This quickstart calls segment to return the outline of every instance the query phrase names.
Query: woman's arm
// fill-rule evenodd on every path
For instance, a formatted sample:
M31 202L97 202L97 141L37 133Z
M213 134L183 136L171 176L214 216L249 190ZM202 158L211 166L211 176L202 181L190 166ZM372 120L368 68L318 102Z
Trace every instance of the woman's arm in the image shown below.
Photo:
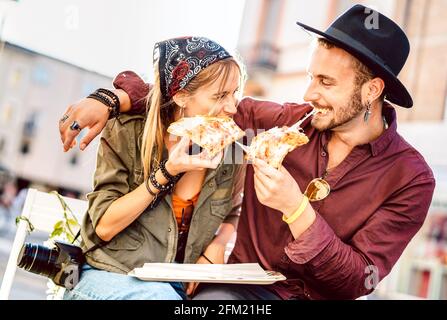
M89 202L89 215L98 237L105 241L110 241L113 237L124 229L136 219L152 201L153 197L147 190L144 184L131 191L131 187L129 184L129 174L133 172L136 160L132 157L131 147L136 145L137 136L136 131L140 130L141 123L137 121L129 121L124 124L120 121L115 121L108 124L105 129L101 138L98 150L96 170L94 176L94 191L87 195ZM164 178L157 175L157 178L160 183L165 183ZM159 191L154 188L150 188L155 194Z
M99 221L99 222L95 229L97 235L104 241L109 241L128 226L142 214L146 208L150 205L154 198L148 191L144 182L141 185L129 193L115 200L108 208ZM156 178L159 183L164 184L169 183L158 169L156 173ZM153 193L158 193L158 190L151 186L150 187Z
M159 191L149 182L145 182L132 191L114 200L103 214L95 228L98 237L105 241L109 241L128 226L139 217L150 204L154 198L149 192L147 188L149 187L153 193L157 194ZM200 154L191 156L187 154L190 142L189 138L182 138L170 152L168 161L166 163L166 168L169 173L174 176L182 172L204 168L216 168L220 161L222 156L218 156L210 160L202 158ZM102 162L116 166L118 161L110 160L120 156L113 153L107 154L107 158L98 158L98 165ZM159 168L155 173L155 177L158 183L164 185L169 182L165 177ZM131 133L129 136L123 138L126 140L120 140L121 144L127 144L132 143ZM118 125L116 134L123 134Z

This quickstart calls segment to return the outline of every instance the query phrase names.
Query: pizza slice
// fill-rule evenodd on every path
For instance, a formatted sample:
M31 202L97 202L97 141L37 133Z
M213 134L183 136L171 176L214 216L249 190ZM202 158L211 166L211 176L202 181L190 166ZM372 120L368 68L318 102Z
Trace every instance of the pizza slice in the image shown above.
M196 117L191 117L183 118L171 124L168 129L169 133L179 136L187 136L196 144L206 150L207 154L211 157L213 157L221 151L228 145L239 139L245 135L244 131L242 131L230 117L194 116Z
M247 159L252 159L256 158L264 161L275 168L279 168L283 160L287 154L296 148L309 142L309 138L299 129L291 127L284 126L282 127L275 127L267 131L261 133L254 137L248 149Z

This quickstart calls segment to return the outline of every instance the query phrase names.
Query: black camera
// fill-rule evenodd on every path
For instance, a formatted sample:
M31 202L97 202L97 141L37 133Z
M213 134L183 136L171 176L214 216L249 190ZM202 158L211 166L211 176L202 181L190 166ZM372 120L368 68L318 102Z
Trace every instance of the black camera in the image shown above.
M23 246L19 255L17 265L27 271L50 278L56 284L70 290L74 288L79 281L82 266L85 261L84 255L81 248L77 246L59 241L55 241L55 247L51 249L44 246L28 243Z

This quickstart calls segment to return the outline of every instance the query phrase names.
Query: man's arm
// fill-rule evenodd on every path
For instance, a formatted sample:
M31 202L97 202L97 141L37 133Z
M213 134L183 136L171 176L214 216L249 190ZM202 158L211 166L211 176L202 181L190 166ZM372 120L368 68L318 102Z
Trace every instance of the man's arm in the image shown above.
M324 291L325 298L336 299L354 299L372 292L380 280L384 278L389 273L407 245L421 227L429 208L435 184L433 179L424 178L414 182L400 193L389 199L376 211L360 230L355 233L349 242L343 242L321 216L317 212L315 222L303 233L285 248L285 252L292 262L299 265L304 265L309 273L313 275L313 283L306 283L307 289L317 295Z
M290 231L294 239L283 249L291 261L290 272L295 268L301 271L305 268L307 274L311 275L305 284L305 290L315 298L344 299L354 299L371 292L379 282L389 273L407 245L422 225L429 208L434 190L435 182L430 173L421 173L405 186L388 198L383 200L382 204L350 239L343 241L321 215L308 204L303 212L296 219L289 222ZM283 166L278 170L257 159L254 163L255 177L255 189L258 199L262 204L282 212L288 218L301 207L303 196L296 182ZM362 210L361 206L353 204L352 213ZM284 196L283 190L288 190L287 197Z
M244 97L238 104L237 112L234 116L234 120L239 127L243 130L245 130L248 137L250 140L250 130L254 130L254 134L268 130L276 126L280 127L285 125L289 126L294 124L305 115L312 110L311 106L307 104L288 103L280 104L272 101L260 100L249 97ZM303 129L309 123L311 119L307 119L302 125Z
M88 98L84 98L78 102L68 107L64 114L68 117L59 123L60 136L64 147L65 152L74 147L76 143L75 139L80 131L70 129L71 124L75 121L79 124L82 129L89 128L88 132L80 143L80 149L84 150L93 139L102 131L106 124L109 117L109 111L107 106L96 100ZM145 112L146 108L146 99L150 90L150 85L146 83L135 73L131 71L124 71L117 75L113 83L115 90L112 90L118 97L120 101L120 112L125 113L140 114Z
M149 93L152 86L149 84L144 82L142 78L138 76L135 72L131 71L125 71L118 74L113 81L113 85L116 89L121 90L127 95L128 103L120 103L120 112L123 113L138 114L142 114L146 112L147 98Z

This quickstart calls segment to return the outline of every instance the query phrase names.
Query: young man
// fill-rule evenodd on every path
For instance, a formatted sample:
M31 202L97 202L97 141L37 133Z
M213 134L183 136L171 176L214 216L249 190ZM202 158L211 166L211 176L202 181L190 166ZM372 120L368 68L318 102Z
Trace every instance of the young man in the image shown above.
M235 246L228 263L258 262L263 268L282 272L289 280L269 286L203 284L195 299L353 299L371 292L380 280L388 274L406 246L422 225L430 204L435 184L432 172L420 154L397 133L396 111L385 99L402 107L411 108L413 103L410 95L397 77L409 54L409 44L406 35L394 22L377 12L379 28L373 28L365 22L371 12L361 5L356 5L341 15L324 33L298 22L300 26L319 36L308 66L309 84L304 99L308 104L281 104L245 98L239 103L235 121L243 129L268 129L275 126L292 125L314 107L326 111L313 117L311 121L312 127L303 125L311 142L288 154L278 171L259 160L247 167L244 197ZM70 107L59 126L65 151L70 148L78 131L69 129L74 120L83 128L91 128L88 134L81 142L81 150L101 131L108 117L108 110L100 103L87 98ZM132 72L122 72L115 80L116 93L120 96L121 111L144 112L144 99L150 87ZM329 196L323 200L309 204L303 192L310 181L319 177L324 178L332 188Z

